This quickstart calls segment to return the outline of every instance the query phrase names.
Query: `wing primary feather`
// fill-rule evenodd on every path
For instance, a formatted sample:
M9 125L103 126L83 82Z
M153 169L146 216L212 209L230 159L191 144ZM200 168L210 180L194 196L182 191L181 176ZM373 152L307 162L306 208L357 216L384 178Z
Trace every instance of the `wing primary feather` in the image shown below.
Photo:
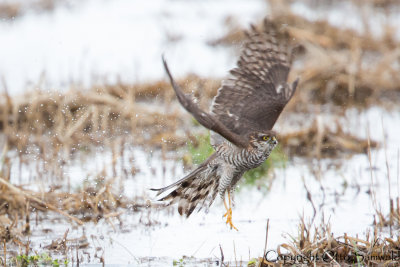
M300 78L297 78L292 84L291 93L289 97L288 98L289 101L291 98L294 94L298 85Z
M165 70L169 78L171 84L176 94L179 101L184 108L193 115L196 120L202 125L207 128L219 134L229 141L237 146L242 147L248 146L247 137L241 136L231 131L214 116L201 110L198 106L185 95L178 84L176 83L171 74L164 56L163 55L162 59Z

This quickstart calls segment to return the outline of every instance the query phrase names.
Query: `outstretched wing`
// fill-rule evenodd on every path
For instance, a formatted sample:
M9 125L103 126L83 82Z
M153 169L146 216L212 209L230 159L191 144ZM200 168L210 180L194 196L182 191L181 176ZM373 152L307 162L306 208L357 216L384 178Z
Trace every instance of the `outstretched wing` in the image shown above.
M224 81L214 100L212 108L212 114L231 131L236 134L242 136L246 136L253 132L263 132L271 130L283 109L294 93L298 82L298 79L291 85L287 84L287 80L291 65L291 54L286 43L277 43L276 34L267 20L265 20L263 30L259 31L252 25L250 32L246 32L246 40L236 67L230 71L232 77ZM216 145L223 141L220 136L214 134L212 137L212 144Z
M179 101L184 108L193 115L196 120L205 127L225 138L227 140L236 145L240 147L247 147L247 139L240 135L233 133L227 126L222 123L213 115L202 110L185 94L183 92L180 87L175 81L172 76L169 69L164 57L162 59L165 70L170 80L170 82L176 94Z

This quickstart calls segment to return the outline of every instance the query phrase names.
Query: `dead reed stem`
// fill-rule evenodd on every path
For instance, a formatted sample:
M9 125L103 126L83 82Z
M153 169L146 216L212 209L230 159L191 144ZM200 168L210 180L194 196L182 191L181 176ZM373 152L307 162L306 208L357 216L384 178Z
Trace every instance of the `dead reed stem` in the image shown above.
M4 179L0 177L0 183L6 186L17 194L22 195L26 198L39 204L59 214L72 220L78 224L83 226L83 222L80 220L57 208L51 204L50 203L46 203L36 197L30 195L24 191L13 185Z

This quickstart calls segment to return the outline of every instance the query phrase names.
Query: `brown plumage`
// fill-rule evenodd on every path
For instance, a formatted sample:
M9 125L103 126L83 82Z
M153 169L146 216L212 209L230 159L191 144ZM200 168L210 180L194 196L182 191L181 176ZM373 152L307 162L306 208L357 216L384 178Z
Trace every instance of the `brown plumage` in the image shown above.
M211 130L211 142L216 152L187 176L169 186L159 189L151 189L157 191L157 196L164 194L159 200L174 203L178 202L178 210L181 215L190 216L197 206L202 207L211 205L218 192L223 198L225 192L232 193L237 182L247 170L257 167L267 159L277 143L274 132L271 130L283 109L295 92L298 80L289 85L287 80L291 65L291 53L287 43L278 43L275 32L266 19L261 31L252 26L246 37L240 57L237 63L237 67L230 71L231 77L224 81L215 98L210 113L201 110L181 89L175 82L170 72L166 62L163 57L164 67L179 101L185 109L193 115L201 125ZM232 209L227 207L227 223L234 227L231 221Z
M212 107L212 113L215 115L216 119L228 127L230 131L241 136L246 137L253 132L261 132L271 130L276 121L283 109L294 93L298 83L298 79L290 86L286 83L291 65L291 53L290 49L286 43L278 43L276 37L276 33L268 21L264 20L263 31L259 31L252 25L250 32L246 32L246 40L243 46L243 50L237 63L237 67L230 71L231 77L224 81L215 98ZM212 132L211 142L214 146L219 144L224 140Z

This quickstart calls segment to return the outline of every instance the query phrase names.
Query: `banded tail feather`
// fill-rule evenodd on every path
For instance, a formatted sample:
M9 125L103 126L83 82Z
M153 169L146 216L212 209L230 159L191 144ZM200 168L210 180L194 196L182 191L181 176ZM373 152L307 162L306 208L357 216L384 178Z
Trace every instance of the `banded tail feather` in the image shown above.
M178 181L166 187L157 189L150 189L157 192L156 197L161 196L156 200L161 201L168 201L168 205L178 203L178 211L180 215L189 217L199 204L200 204L198 211L205 207L209 207L213 202L218 192L219 180L217 176L217 170L216 165L209 164L215 157L216 154L212 154L207 160L186 176ZM163 197L162 195L169 191L171 191Z

